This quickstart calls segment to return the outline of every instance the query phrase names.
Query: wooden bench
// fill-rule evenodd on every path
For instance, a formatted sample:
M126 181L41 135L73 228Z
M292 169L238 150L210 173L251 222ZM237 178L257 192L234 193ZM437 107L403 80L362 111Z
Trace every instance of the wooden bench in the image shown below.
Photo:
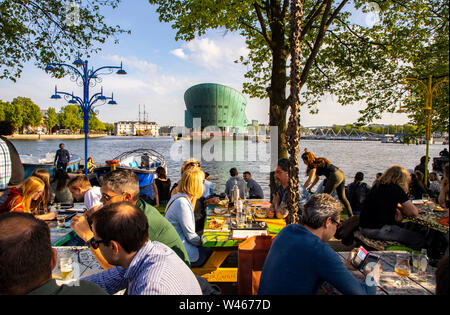
M365 245L369 247L373 248L379 251L384 251L391 247L395 246L396 247L404 247L406 246L402 244L394 241L388 241L372 239L365 236L359 231L355 231L354 234L354 238L358 239L361 242Z

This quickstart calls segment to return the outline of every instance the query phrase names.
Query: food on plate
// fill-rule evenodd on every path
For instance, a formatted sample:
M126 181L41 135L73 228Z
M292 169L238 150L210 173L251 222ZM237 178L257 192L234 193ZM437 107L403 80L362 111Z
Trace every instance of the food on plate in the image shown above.
M221 207L217 207L214 209L214 213L217 214L223 214L227 212L229 210L226 208Z
M441 211L445 210L441 207L437 205L436 206L435 205L433 209L437 211Z
M222 206L226 206L228 204L227 200L221 200L217 203Z
M265 218L267 215L267 209L263 208L258 208L254 210L254 215L258 218Z
M221 230L223 227L225 221L222 219L217 218L212 220L208 223L208 228L214 230Z

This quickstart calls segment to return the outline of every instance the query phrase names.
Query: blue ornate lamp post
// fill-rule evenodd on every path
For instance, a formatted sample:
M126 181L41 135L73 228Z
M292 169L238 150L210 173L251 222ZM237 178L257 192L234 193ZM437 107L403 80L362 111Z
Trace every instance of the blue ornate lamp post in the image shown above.
M77 58L72 65L60 63L51 63L44 69L47 71L54 71L56 67L67 67L72 70L71 80L77 83L78 86L83 87L83 97L76 96L72 93L60 92L55 86L55 94L51 96L51 99L61 99L62 94L69 104L78 104L80 107L83 114L83 126L85 137L85 174L87 175L88 144L89 124L89 120L93 112L94 108L105 105L107 100L109 105L117 105L112 93L112 97L107 97L103 95L103 87L100 92L95 94L91 97L89 95L89 88L103 81L98 75L112 74L117 69L117 75L125 75L128 73L123 69L122 62L120 66L104 66L94 70L93 68L89 71L87 59L83 62L78 54ZM82 68L79 70L76 68Z

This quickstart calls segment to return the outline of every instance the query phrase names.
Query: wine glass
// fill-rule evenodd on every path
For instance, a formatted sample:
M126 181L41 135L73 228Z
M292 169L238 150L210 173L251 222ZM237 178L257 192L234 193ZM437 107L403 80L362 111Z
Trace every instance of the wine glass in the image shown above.
M397 255L396 258L395 270L396 274L400 277L401 281L400 280L401 287L405 287L407 283L406 278L410 275L411 271L410 264L410 256L402 255Z

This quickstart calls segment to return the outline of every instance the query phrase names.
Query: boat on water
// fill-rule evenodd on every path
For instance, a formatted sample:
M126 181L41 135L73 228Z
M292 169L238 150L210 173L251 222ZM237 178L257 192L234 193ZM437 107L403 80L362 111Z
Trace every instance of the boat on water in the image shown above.
M53 177L56 169L56 167L54 164L55 153L48 153L43 157L27 155L19 155L24 168L25 179L31 176L35 169L44 169L48 171L51 178ZM69 173L76 173L80 169L81 163L81 157L75 155L71 155L69 164L68 162L66 171Z
M90 178L91 183L95 180L100 183L102 177L114 170L123 169L132 170L138 177L141 196L147 196L151 199L153 199L153 190L152 185L155 178L156 170L158 167L162 167L166 169L166 162L163 155L152 149L141 148L134 150L125 152L111 160L106 161L106 165L97 166L91 171L95 178Z

